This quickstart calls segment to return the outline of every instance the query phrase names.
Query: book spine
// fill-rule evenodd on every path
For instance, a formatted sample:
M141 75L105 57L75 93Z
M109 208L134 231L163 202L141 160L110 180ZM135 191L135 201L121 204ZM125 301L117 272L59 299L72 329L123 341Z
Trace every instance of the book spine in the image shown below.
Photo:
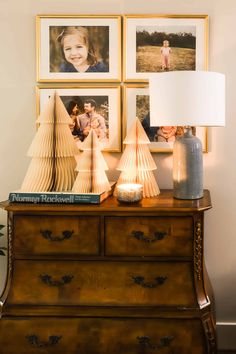
M44 193L15 193L11 192L9 195L9 201L12 203L32 203L36 204L40 203L59 204L86 204L84 203L93 204L99 204L101 201L100 195L73 194L64 194L52 193L48 194Z

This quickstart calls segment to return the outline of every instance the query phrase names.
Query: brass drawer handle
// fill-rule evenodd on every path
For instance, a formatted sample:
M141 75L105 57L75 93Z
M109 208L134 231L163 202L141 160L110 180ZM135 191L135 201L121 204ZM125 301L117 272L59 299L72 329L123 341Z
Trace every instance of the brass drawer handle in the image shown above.
M151 343L150 338L147 336L138 336L137 339L140 345L144 348L148 348L154 350L160 349L165 347L169 347L170 345L170 344L174 338L173 336L167 336L160 338L160 343L156 345L152 344Z
M136 284L140 285L145 288L154 288L160 285L164 284L164 283L167 279L167 277L165 276L160 276L156 277L154 283L146 282L145 283L145 278L143 276L137 275L139 276L132 276L132 278Z
M46 239L52 241L63 241L63 240L71 238L74 232L73 230L71 231L67 230L63 231L61 236L53 236L51 230L40 230L41 235Z
M62 337L63 336L58 336L52 335L54 336L49 336L48 341L46 342L40 341L37 335L33 334L32 335L26 336L27 341L33 346L39 348L45 348L55 346L59 342Z
M71 275L65 275L61 277L61 280L54 280L53 281L52 276L45 274L43 275L39 275L39 277L44 284L51 286L55 286L60 287L71 282L71 281L74 277Z
M143 241L147 243L152 243L163 239L167 234L166 232L156 231L153 236L146 236L145 237L144 232L140 231L132 231L131 236L135 237L138 240Z

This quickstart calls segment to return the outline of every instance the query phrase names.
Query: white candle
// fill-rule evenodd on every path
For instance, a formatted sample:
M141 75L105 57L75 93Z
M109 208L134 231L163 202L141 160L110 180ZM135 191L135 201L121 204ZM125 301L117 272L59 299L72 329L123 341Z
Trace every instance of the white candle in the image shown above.
M141 200L143 196L143 186L140 184L134 184L128 183L130 184L121 184L117 186L117 200L120 202L129 202L127 203L137 202Z

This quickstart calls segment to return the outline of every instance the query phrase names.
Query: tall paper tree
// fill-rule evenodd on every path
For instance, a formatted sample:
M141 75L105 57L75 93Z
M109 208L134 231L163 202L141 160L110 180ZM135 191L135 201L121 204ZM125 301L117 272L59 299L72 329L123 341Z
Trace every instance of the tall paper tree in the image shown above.
M34 192L41 192L54 191L59 192L71 190L76 176L75 173L76 162L75 157L79 152L69 127L71 119L66 110L66 109L57 92L51 96L46 105L44 110L37 121L40 125L28 151L27 155L33 158L32 159L21 187L21 191Z
M152 197L158 195L160 191L152 171L156 169L156 165L151 155L148 145L150 142L138 118L136 118L133 123L124 141L126 147L118 165L117 170L122 171L119 178L116 187L120 184L127 183L138 183L143 185L143 197Z
M72 190L76 193L102 193L111 189L110 184L106 175L105 170L108 170L108 167L105 161L101 152L101 146L94 129L91 129L88 136L83 143L80 148L83 151L77 160L77 169L78 173Z

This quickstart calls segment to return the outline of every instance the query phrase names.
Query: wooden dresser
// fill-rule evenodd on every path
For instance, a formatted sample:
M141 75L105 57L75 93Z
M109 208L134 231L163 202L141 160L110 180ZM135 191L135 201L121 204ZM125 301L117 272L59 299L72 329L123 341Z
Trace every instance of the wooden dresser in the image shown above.
M203 199L192 201L173 200L172 191L163 191L158 198L145 199L139 204L132 205L118 204L115 198L111 197L99 205L59 205L5 204L9 222L9 259L6 286L0 302L1 315L0 326L0 354L149 354L153 353L170 354L195 354L216 353L215 326L203 257L203 234L204 212L211 207L209 191L205 191Z

